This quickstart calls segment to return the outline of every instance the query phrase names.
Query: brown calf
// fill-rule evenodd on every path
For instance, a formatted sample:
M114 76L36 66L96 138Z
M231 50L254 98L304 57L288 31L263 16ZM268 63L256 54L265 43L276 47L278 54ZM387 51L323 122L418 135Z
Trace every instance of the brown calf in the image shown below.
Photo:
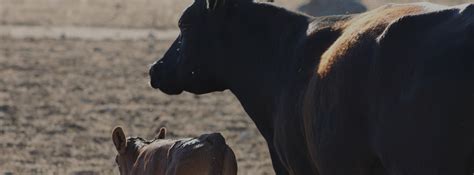
M138 137L126 137L121 127L116 127L113 132L112 137L117 151L116 162L119 167L121 175L236 175L237 171L237 166L235 156L232 150L226 143L224 139L220 133L204 134L196 138L174 139L165 139L166 132L166 128L161 128L160 131L153 140L148 140Z

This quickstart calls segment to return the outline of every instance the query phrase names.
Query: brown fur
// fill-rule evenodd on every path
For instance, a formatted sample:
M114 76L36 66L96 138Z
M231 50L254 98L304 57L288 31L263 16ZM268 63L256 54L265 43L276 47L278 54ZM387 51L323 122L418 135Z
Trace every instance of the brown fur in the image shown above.
M220 134L206 134L196 138L190 139L179 139L177 140L165 139L166 129L162 128L153 141L149 141L138 137L129 137L127 140L121 127L116 127L113 132L112 138L119 154L117 155L116 160L120 170L120 175L236 175L237 171L236 159L232 150L226 145L224 140Z
M349 54L350 50L354 45L358 45L365 40L362 38L377 38L391 22L406 15L410 15L424 12L424 7L420 6L406 5L387 5L360 15L342 25L343 33L329 49L321 56L321 60L317 71L320 77L324 77L331 69L334 63L344 59Z

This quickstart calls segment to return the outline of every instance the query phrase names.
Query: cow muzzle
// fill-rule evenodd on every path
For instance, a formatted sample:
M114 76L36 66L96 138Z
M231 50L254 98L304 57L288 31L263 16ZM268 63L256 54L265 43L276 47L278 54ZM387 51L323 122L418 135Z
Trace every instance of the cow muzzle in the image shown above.
M164 65L162 60L161 60L152 65L152 66L149 70L150 82L150 86L155 89L158 89L167 94L171 95L175 95L179 94L183 92L183 90L179 85L177 78L175 75L175 73L167 69Z

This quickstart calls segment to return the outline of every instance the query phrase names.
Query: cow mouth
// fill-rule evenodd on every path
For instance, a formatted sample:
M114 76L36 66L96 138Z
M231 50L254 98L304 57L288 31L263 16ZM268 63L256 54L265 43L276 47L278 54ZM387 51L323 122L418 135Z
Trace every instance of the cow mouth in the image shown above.
M184 91L182 90L170 88L167 88L163 86L157 85L153 84L155 83L150 82L151 87L155 89L159 89L162 92L168 95L178 95L182 93Z
M152 67L149 71L150 81L150 86L155 89L158 89L164 93L170 95L176 95L180 94L185 90L177 88L176 89L177 84L176 79L175 79L168 77L163 76L163 74L157 73L156 68Z

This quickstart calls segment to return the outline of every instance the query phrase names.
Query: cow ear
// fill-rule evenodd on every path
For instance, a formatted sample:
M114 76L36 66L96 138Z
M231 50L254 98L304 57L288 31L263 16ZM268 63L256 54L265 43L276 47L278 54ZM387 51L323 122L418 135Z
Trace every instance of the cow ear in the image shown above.
M127 143L123 129L120 127L115 127L112 134L112 139L117 151L121 154L125 153L126 148L127 144Z
M155 139L165 139L167 130L166 129L165 127L162 127L158 133L155 137Z

